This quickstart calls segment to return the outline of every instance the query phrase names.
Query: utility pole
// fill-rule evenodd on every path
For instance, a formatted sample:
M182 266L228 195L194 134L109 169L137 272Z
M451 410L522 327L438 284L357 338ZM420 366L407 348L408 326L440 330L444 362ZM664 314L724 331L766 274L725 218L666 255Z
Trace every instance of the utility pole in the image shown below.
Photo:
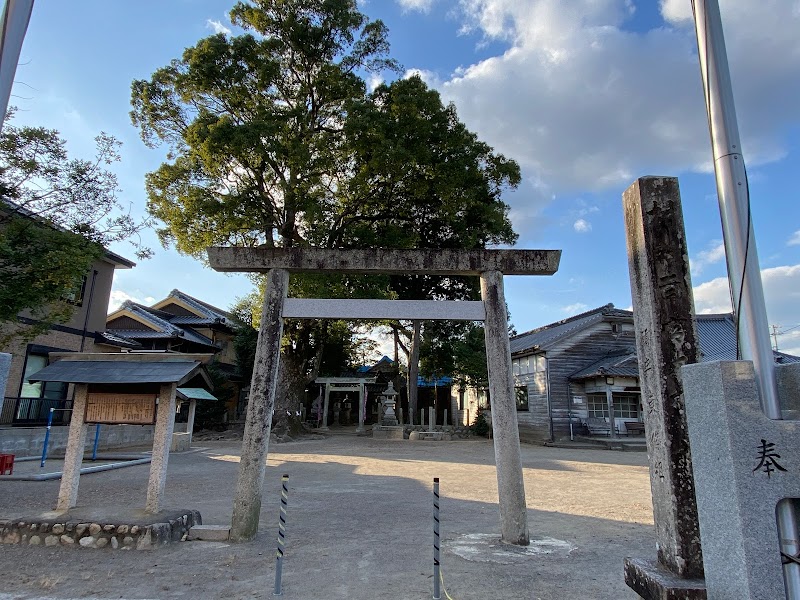
M774 341L774 350L777 351L779 350L778 345L778 325L773 324L772 327L773 332L772 334Z

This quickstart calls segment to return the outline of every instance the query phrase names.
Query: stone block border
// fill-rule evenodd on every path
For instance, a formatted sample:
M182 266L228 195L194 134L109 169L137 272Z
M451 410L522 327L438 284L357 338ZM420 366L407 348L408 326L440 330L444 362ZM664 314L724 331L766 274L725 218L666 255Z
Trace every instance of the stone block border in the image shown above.
M419 425L404 425L404 437L409 440L411 432L438 432L450 435L452 439L464 439L473 437L472 433L468 426L457 426L445 425L447 426L437 425L432 427Z
M67 546L85 548L106 548L126 550L153 550L173 542L185 541L192 526L202 524L200 512L193 510L175 512L164 515L165 521L150 523L113 523L51 519L30 519L0 520L0 540L4 544L18 544L47 547L58 546Z

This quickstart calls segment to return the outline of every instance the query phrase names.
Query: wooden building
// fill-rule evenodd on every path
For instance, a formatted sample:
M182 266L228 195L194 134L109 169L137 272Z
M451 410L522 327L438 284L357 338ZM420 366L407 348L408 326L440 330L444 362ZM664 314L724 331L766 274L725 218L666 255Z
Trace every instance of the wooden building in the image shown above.
M633 313L608 305L511 337L512 369L517 389L520 440L538 442L567 438L578 433L610 433L610 404L614 406L614 426L621 435L640 430L637 424L643 420L633 317ZM736 329L731 314L696 315L701 360L736 360ZM775 351L776 363L800 362L800 358Z

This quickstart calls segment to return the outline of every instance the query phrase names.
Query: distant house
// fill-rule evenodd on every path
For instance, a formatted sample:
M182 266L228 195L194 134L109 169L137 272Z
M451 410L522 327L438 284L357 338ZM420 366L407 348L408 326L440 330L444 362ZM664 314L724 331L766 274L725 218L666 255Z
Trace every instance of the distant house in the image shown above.
M233 342L236 334L236 325L233 317L230 313L175 289L164 299L148 307L128 300L106 318L106 337L136 345L138 350L189 353L214 353L216 367L226 376L229 399L226 406L228 420L238 420L242 415L243 406L242 391L243 383L236 367L236 355ZM217 395L227 395L219 389Z
M29 342L13 341L7 346L0 348L0 352L11 354L12 358L2 404L0 408L0 424L31 425L45 422L50 408L66 408L71 394L67 384L34 382L28 381L28 376L48 365L48 353L58 351L103 352L110 345L130 346L128 341L107 339L103 334L115 269L128 269L134 267L135 263L113 252L106 250L103 256L93 263L80 282L76 282L74 302L75 310L70 320L65 323L52 325L47 333L40 335ZM17 319L24 324L34 324L29 314L22 312ZM15 213L38 221L23 210L15 209ZM0 212L7 210L11 204L4 200L0 205ZM63 413L57 413L57 421L62 418ZM42 227L50 227L42 222Z
M626 433L625 422L642 422L641 392L632 312L615 308L612 303L510 338L512 369L517 391L518 420L521 440L535 442L564 438L570 436L570 423L574 428L582 428L589 419L609 420L607 393L613 398L615 425L620 433ZM697 315L697 329L701 360L736 360L735 324L730 314ZM776 362L800 362L800 358L775 351Z

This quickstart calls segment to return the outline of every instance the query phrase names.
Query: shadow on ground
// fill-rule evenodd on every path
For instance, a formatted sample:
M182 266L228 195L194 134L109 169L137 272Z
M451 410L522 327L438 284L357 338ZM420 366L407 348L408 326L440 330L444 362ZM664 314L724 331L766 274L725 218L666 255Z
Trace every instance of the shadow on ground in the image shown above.
M499 545L499 519L492 445L481 441L431 445L376 442L359 438L272 445L267 470L259 536L249 544L187 542L151 552L0 546L0 569L15 576L5 579L2 591L12 598L266 598L272 595L281 473L290 474L286 558L283 571L284 597L305 599L430 598L432 587L432 477L441 478L442 566L446 588L454 600L493 597L507 599L602 599L637 598L623 585L622 558L655 555L647 471L639 461L632 464L605 459L611 453L523 447L523 454L533 551ZM219 441L198 452L171 455L165 504L200 510L205 524L229 524L238 464L239 445ZM138 509L144 505L148 466L82 476L79 497L80 506ZM0 482L0 518L30 515L51 510L57 494L57 482Z

